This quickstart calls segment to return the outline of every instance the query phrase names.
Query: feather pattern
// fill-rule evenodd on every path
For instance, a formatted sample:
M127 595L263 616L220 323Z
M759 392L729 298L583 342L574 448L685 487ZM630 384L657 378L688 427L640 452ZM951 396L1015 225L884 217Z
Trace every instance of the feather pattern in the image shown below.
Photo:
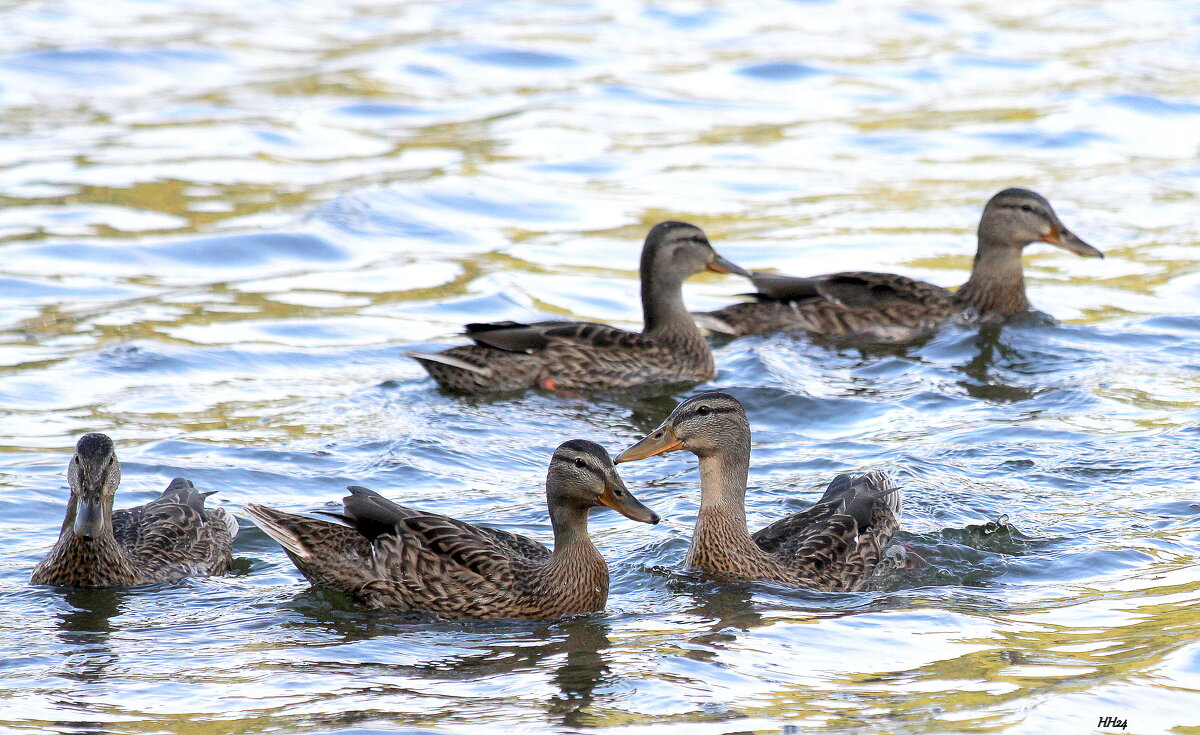
M183 478L174 479L159 497L143 505L121 510L112 510L112 500L120 475L111 441L101 435L90 434L81 440L68 474L73 489L66 518L56 544L35 568L31 580L35 584L80 587L124 587L176 581L187 576L219 575L228 572L232 559L232 541L237 532L237 521L224 510L205 508L206 494L197 490L193 483ZM89 473L78 468L102 463L111 469L107 473L109 491L101 505L100 532L89 537L77 532L76 521L81 506L79 477L86 478ZM86 453L89 447L98 448L90 454ZM101 436L105 441L88 439Z
M547 499L555 536L554 551L525 536L403 506L365 488L353 485L334 521L311 518L250 504L245 511L266 534L280 543L301 572L314 584L340 590L362 608L431 613L446 619L475 618L545 619L573 613L603 609L608 593L608 568L587 534L587 509L598 504L609 505L637 520L657 523L657 517L628 494L603 450L591 443L577 440L558 447L547 476ZM619 484L619 502L604 494Z
M633 332L600 323L562 321L473 323L466 325L465 335L474 343L431 354L408 351L443 388L461 393L520 390L532 387L599 390L623 389L645 384L693 383L711 379L716 372L710 347L682 304L682 283L688 277L705 269L748 274L716 253L700 229L682 222L665 222L653 227L645 240L640 268L644 325L643 332Z
M1084 257L1103 257L1102 253L1067 231L1044 197L1025 189L1007 189L996 194L983 209L977 236L977 250L970 279L956 292L922 281L888 273L857 272L837 273L806 278L758 273L751 277L756 289L750 301L695 315L699 324L713 331L739 336L799 329L815 338L897 343L926 337L959 313L992 320L1026 312L1031 308L1026 295L1021 258L1025 246L1042 240Z
M778 331L801 330L818 337L892 343L910 341L931 333L960 308L951 292L938 286L902 276L883 273L849 272L806 278L799 278L769 274L755 274L751 277L757 289L751 302L734 304L714 312L696 314L697 322L711 330L740 336Z
M751 538L760 549L797 575L816 581L805 585L825 590L850 591L861 589L880 560L887 545L898 529L901 507L899 488L883 472L875 471L855 477L847 474L837 476L817 503L804 511L782 518L752 534Z
M618 457L618 462L641 459L668 451L686 449L699 456L701 477L701 505L685 565L715 578L764 581L828 591L854 591L864 587L899 525L901 498L899 489L883 472L837 476L814 506L781 519L750 535L744 513L750 450L750 428L741 403L725 393L702 393L679 405L659 428Z

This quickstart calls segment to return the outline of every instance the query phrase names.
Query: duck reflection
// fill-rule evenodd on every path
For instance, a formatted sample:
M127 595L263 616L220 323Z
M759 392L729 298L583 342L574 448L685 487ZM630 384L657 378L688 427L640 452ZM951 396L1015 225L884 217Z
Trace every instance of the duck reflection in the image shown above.
M123 613L122 605L128 592L116 589L71 589L64 593L65 607L60 614L58 623L59 637L72 652L59 672L62 677L85 683L94 683L104 679L107 671L116 660L116 655L110 644L110 636L115 628L110 621Z
M581 615L553 622L497 621L442 622L410 615L363 615L341 596L322 590L310 590L297 598L291 606L308 618L297 625L308 630L314 622L348 643L384 636L418 636L436 648L443 642L452 650L468 649L470 653L443 655L413 665L388 668L394 673L397 668L406 669L414 678L484 681L492 676L550 671L550 681L559 691L545 702L547 713L567 727L580 727L597 691L610 681L610 665L604 654L611 646L609 625L595 615ZM321 662L322 668L377 667L378 662Z
M764 621L762 615L754 608L754 584L750 582L729 582L713 586L709 583L700 588L689 592L694 604L689 610L693 615L709 621L709 631L694 639L699 642L732 640L733 636L723 632L732 629L747 631L762 625Z
M1022 386L1009 385L999 381L997 368L1028 361L1030 357L1001 339L1003 324L986 323L981 325L972 340L973 354L967 362L956 366L969 380L959 381L959 385L973 398L989 402L1012 403L1027 400L1036 396L1040 390Z
M566 652L565 661L555 669L551 681L560 689L560 694L551 698L548 704L549 714L562 722L564 726L574 728L583 726L587 711L598 688L607 683L610 677L610 668L603 655L604 651L610 647L609 630L607 625L590 621L572 621L565 626L566 635L559 647Z

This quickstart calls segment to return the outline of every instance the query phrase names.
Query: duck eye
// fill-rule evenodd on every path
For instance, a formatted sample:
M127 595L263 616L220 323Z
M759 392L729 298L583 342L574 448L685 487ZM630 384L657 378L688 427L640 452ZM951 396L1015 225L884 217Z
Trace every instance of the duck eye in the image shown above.
M1020 207L1023 211L1032 213L1034 211L1032 206L1027 204L1024 204Z
M710 413L710 409L707 405L702 405L697 408L697 414L702 416L706 416Z
M576 467L581 468L586 468L586 462L580 458L576 458L575 463Z

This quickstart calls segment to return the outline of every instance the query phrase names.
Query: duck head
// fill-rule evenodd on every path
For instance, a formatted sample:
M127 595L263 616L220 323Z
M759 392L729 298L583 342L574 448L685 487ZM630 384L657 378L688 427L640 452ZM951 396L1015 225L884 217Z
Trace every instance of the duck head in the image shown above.
M88 433L78 440L75 453L68 466L68 482L76 505L73 527L75 535L89 540L98 538L106 529L116 490L120 482L121 472L112 440L103 433Z
M642 252L641 269L643 280L649 275L674 274L679 281L706 270L722 273L731 273L750 277L749 272L726 259L715 251L705 234L699 227L679 221L664 221L654 226L647 235Z
M640 460L656 455L686 449L701 458L725 452L734 445L749 444L750 428L744 409L737 399L723 392L708 392L693 397L680 404L660 426L643 439L621 453L616 459L617 463Z
M603 448L593 442L582 440L571 440L560 445L552 456L547 476L547 493L550 506L571 505L584 508L596 506L606 506L633 520L651 524L659 523L659 516L636 499L628 489L618 474L611 458Z
M1104 257L1102 252L1085 242L1070 231L1062 224L1048 201L1040 195L1027 189L1011 188L1002 191L993 196L986 205L979 224L978 235L981 253L985 248L1012 248L1019 251L1033 242L1045 242L1083 257Z

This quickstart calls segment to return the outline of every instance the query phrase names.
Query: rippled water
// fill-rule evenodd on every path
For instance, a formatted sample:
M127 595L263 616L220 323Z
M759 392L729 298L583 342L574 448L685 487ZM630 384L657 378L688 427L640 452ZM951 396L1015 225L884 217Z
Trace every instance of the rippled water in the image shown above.
M867 0L796 2L176 2L57 0L3 4L0 13L0 597L0 728L34 732L144 732L589 731L641 729L683 733L763 730L880 732L1120 732L1096 726L1100 716L1126 718L1129 732L1200 733L1200 570L1200 470L1200 215L1200 8L1167 0L904 4ZM904 540L928 565L884 578L873 592L839 595L712 583L679 572L699 497L692 459L677 455L622 467L629 485L667 520L651 529L598 514L592 528L614 574L608 611L549 623L435 623L359 613L307 586L276 545L244 521L232 576L131 591L69 591L29 586L30 570L56 537L66 498L64 469L76 437L93 429L113 434L125 467L119 505L147 501L174 475L187 475L229 509L254 501L301 512L330 507L355 482L414 505L549 538L540 485L552 447L577 436L620 450L665 416L679 396L573 398L543 395L465 400L441 394L402 350L452 344L461 322L552 315L637 324L636 254L648 226L667 217L697 222L735 263L802 274L867 266L954 285L965 280L982 202L1009 184L1047 194L1068 226L1109 254L1099 262L1036 246L1025 259L1031 300L1049 315L981 332L949 328L921 345L837 351L783 335L717 343L718 386L745 401L756 434L748 512L754 525L806 506L836 471L889 468L907 489ZM748 285L713 274L687 284L692 309L720 307Z

